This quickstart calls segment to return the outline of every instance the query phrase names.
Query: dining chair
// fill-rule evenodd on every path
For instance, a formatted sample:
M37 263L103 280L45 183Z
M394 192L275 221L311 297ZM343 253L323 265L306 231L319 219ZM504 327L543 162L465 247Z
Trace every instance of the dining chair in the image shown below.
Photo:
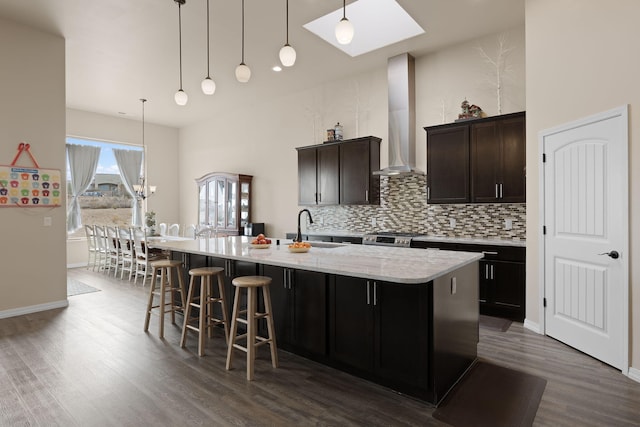
M134 283L137 283L138 276L142 276L143 280L142 285L145 286L146 278L148 276L152 273L150 266L150 262L157 260L167 258L163 255L150 253L147 243L145 233L141 228L136 228L132 231L134 243L134 255L136 267L135 272Z
M130 273L128 280L130 281L135 271L134 248L134 243L132 239L132 233L130 228L118 228L118 238L121 256L121 267L120 269L121 273L120 278L123 279L125 271Z
M160 223L159 226L159 232L161 236L165 236L167 233L167 224L165 223Z
M184 226L183 237L195 239L196 233L196 227L194 224L192 224Z
M118 228L115 226L107 226L105 227L107 242L107 251L109 259L109 269L107 272L108 275L112 268L114 271L114 277L117 277L119 267L121 263L121 257L119 245Z
M97 263L98 257L98 249L96 243L96 237L94 225L84 225L88 251L87 268L88 270L90 266L94 272Z
M170 236L174 236L176 237L180 235L180 225L178 224L171 224L168 228L167 235Z
M108 272L110 266L109 263L110 261L106 230L104 226L97 225L93 228L95 228L95 235L97 251L98 259L97 265L98 267L98 271L102 270Z

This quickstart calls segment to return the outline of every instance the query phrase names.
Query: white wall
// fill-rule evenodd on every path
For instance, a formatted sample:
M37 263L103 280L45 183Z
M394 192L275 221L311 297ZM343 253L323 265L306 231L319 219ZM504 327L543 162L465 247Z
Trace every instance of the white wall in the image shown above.
M266 222L267 234L278 237L295 230L297 210L297 147L322 143L327 128L333 127L338 121L344 126L344 138L372 135L382 137L381 160L382 166L387 165L387 74L385 61L378 68L342 81L335 81L288 97L256 102L246 106L240 111L230 111L225 115L182 129L180 137L180 222L195 222L197 218L197 188L194 179L212 171L240 173L254 175L253 202L253 222ZM497 34L479 40L451 47L436 54L416 59L416 162L419 169L426 170L426 136L422 127L441 123L441 100L447 105L447 122L457 118L460 103L466 98L480 106L491 115L496 114L496 93L485 80L491 74L477 48L482 46L489 55L494 55L497 47ZM507 60L510 69L505 79L505 97L503 113L524 110L524 28L520 27L507 32L504 37L512 50ZM249 83L243 90L252 90Z
M65 170L65 46L63 37L43 33L0 18L0 57L2 61L0 68L0 89L2 96L0 107L0 164L9 165L17 152L17 146L22 141L30 144L32 153L41 167ZM0 208L0 238L2 242L2 256L0 260L0 317L4 317L67 305L65 255L63 249L66 239L66 207L62 206L55 208ZM32 166L27 155L20 157L18 164ZM43 227L44 217L52 218L52 227Z
M146 209L150 211L156 211L157 222L178 223L180 214L177 201L178 185L178 177L177 168L179 155L178 144L178 129L145 122L145 144L148 157L147 168L147 175L149 184L157 186L157 192L152 196L146 199ZM69 136L142 146L142 124L140 119L132 119L122 118L73 109L66 109L66 129ZM67 249L67 262L69 266L86 265L87 252L86 239L68 240ZM147 103L146 108L150 108L151 100Z
M527 191L528 211L527 236L527 319L533 322L540 322L539 232L541 225L538 213L540 193L539 184L539 147L538 134L542 130L629 103L630 137L630 239L630 314L631 364L636 370L640 368L640 328L637 323L640 312L640 208L640 168L633 168L634 163L640 164L640 146L633 141L640 132L640 117L638 113L640 58L637 54L637 21L640 14L640 3L636 0L614 0L605 2L565 0L526 0L527 89Z

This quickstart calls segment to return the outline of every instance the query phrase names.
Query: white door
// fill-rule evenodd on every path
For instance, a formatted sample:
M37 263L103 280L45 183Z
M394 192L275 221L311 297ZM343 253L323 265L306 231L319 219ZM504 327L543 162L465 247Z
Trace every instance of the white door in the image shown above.
M628 363L628 157L628 114L626 106L540 133L544 156L543 171L544 201L543 205L545 233L543 237L544 265L545 333L627 373Z

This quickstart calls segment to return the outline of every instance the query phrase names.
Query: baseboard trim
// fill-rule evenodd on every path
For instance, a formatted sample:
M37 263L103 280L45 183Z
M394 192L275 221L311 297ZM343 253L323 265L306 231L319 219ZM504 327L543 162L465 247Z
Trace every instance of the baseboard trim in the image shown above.
M67 269L73 268L86 267L87 265L87 263L75 263L73 264L67 264Z
M628 377L635 381L640 383L640 369L639 369L631 367L629 368Z
M539 334L542 334L542 331L540 330L540 326L538 323L528 320L530 319L525 319L523 326L526 329L530 330Z
M66 299L64 300L56 301L48 303L41 304L29 306L6 310L0 311L0 319L18 316L28 314L49 310L53 309L64 308L68 306L68 300Z

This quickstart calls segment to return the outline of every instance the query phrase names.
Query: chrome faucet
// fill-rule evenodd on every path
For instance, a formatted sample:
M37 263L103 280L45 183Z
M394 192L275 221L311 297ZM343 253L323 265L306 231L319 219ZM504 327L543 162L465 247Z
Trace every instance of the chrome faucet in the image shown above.
M313 224L313 220L310 211L307 209L303 209L299 211L297 225L297 234L294 240L296 242L302 242L301 228L300 224L301 218L302 213L305 212L308 214L310 224Z

